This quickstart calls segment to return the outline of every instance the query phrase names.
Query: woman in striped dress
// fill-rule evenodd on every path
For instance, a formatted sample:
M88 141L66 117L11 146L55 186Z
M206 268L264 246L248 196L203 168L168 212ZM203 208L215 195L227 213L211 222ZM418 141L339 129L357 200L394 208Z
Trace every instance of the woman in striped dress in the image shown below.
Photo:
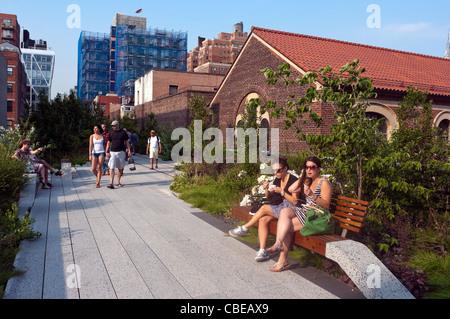
M294 193L298 193L303 199L298 205L285 208L280 212L277 228L277 237L275 245L267 250L268 253L272 253L281 252L278 261L270 270L274 272L278 272L290 267L287 261L287 254L292 236L292 232L299 231L303 228L306 216L306 212L311 209L305 206L305 204L309 206L319 206L323 208L328 209L331 203L332 189L331 183L325 178L320 175L321 167L321 161L316 157L308 157L304 163L302 175L298 181L291 185L289 190ZM304 182L308 180L310 184Z

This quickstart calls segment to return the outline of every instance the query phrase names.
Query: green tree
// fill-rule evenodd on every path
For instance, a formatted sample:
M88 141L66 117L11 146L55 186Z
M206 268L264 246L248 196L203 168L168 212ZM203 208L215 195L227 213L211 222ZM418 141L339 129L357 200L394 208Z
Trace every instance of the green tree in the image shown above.
M433 124L432 101L428 99L428 93L409 86L407 94L399 104L398 115L398 129L393 132L389 145L389 151L385 158L378 165L380 171L374 179L377 185L373 194L374 198L373 204L383 209L390 220L397 214L409 215L416 223L427 222L433 223L442 234L448 232L448 222L450 187L450 148L448 142L441 137L439 129Z
M371 164L374 158L379 158L386 143L378 128L381 122L365 115L369 103L368 100L376 97L370 78L363 76L365 69L359 66L359 62L356 58L354 61L346 64L336 74L329 65L319 70L320 74L313 72L308 72L300 78L292 80L289 63L280 64L278 72L268 68L263 69L268 84L274 85L281 80L285 87L295 84L305 88L304 93L300 98L290 94L285 104L280 106L274 101L269 101L264 105L263 110L271 110L271 115L278 118L285 116L285 130L294 127L300 140L305 140L309 146L312 153L324 160L328 171L336 178L343 189L348 195L355 196L359 199L365 199L369 195L365 190L364 186L373 168ZM318 126L322 125L323 119L312 107L317 103L330 104L334 113L335 122L331 126L329 134L306 134L302 132L302 126L308 121ZM320 80L321 86L315 85Z
M73 92L68 96L64 98L58 94L55 99L49 100L45 94L41 92L36 108L30 115L30 120L36 128L36 138L40 146L46 146L52 150L53 156L58 159L74 154L87 154L88 144L88 138L94 125L99 124L106 121L97 113L93 113L90 107L87 103L83 104L80 99L77 98Z

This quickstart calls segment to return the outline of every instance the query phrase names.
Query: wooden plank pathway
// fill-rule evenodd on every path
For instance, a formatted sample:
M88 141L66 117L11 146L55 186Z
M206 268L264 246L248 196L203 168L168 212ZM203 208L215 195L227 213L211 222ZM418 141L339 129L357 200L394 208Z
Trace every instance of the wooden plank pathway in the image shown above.
M42 233L42 237L34 241L24 241L15 263L16 268L25 271L23 275L12 278L6 287L4 299L241 299L362 298L362 294L357 290L310 267L293 265L292 269L281 273L271 273L268 269L276 259L260 263L254 262L257 246L225 235L232 226L197 209L177 198L169 189L174 172L173 163L161 162L158 170L150 170L148 160L145 156L135 156L137 171L130 171L126 168L122 181L124 188L106 189L110 176L103 176L101 189L95 188L95 178L88 165L67 169L63 177L52 177L53 190L39 190L33 199L31 215L35 220L34 229ZM23 201L22 209L30 204ZM24 195L24 200L30 200L29 196Z

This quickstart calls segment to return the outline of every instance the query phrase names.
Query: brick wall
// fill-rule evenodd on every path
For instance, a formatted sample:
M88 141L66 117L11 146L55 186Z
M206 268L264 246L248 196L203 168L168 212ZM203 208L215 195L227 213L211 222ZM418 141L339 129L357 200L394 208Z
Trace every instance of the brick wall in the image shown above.
M287 99L289 94L295 94L296 98L304 94L305 89L294 84L285 89L281 83L272 86L266 83L264 74L259 70L268 67L277 70L279 64L285 61L256 39L252 37L224 81L215 98L211 107L214 113L218 114L220 127L224 133L226 128L235 128L236 119L238 115L243 113L244 105L246 96L251 93L257 93L264 103L270 100L276 101L278 105L283 105ZM299 141L294 129L284 130L283 118L277 119L270 116L270 128L280 128L280 151L284 153L295 153L302 150L307 150L307 144ZM318 128L310 121L301 125L303 132L313 134L329 134L331 124L335 122L333 106L326 103L318 103L312 106L313 110L324 118L323 124ZM405 92L386 90L378 90L377 104L389 101L389 109L396 111L398 103L405 97ZM434 101L433 116L435 117L450 105L450 99L446 96L430 96L428 97ZM293 80L302 76L291 66Z
M270 100L276 101L279 106L284 104L289 94L295 94L298 98L306 89L295 84L285 89L282 83L278 83L275 85L268 85L263 74L259 69L270 67L276 70L281 62L285 62L254 38L251 38L239 58L235 65L231 70L221 88L217 94L211 107L215 113L219 115L219 126L225 134L225 128L235 127L236 119L238 115L243 113L246 96L252 93L257 93L264 103ZM298 140L296 132L292 129L286 130L283 129L285 125L282 118L278 119L270 116L270 128L279 128L280 144L280 152L294 153L306 149L306 144ZM329 130L329 125L332 119L332 113L328 107L325 107L321 104L314 104L313 109L325 118L324 125L319 129L309 121L305 124L301 125L303 132L316 133L321 133ZM291 68L293 79L302 76Z
M168 128L172 128L172 124L175 128L182 127L187 127L191 121L188 104L192 96L197 95L205 97L205 101L208 105L214 95L214 92L190 91L185 91L180 93L165 97L143 104L135 106L135 113L136 115L138 128L141 128L147 118L147 114L154 113L159 126L164 126Z

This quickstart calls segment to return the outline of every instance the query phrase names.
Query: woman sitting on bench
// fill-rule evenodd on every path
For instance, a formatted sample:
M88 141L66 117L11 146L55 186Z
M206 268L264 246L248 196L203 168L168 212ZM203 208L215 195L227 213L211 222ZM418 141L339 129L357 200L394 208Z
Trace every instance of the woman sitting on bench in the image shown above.
M332 187L330 182L325 178L320 175L321 167L321 161L316 157L308 157L303 166L303 171L300 179L290 187L289 191L295 194L304 194L306 201L306 205L311 206L319 206L326 209L330 206L332 194ZM276 243L266 251L270 254L280 252L278 262L269 270L275 272L279 272L291 267L287 261L287 255L291 242L293 232L300 231L305 223L306 212L311 209L303 204L293 207L286 207L280 213L277 225L277 230ZM310 184L304 182L311 178Z
M280 158L278 163L276 163L272 166L275 173L276 178L273 183L273 185L269 185L269 182L265 181L263 185L265 189L265 197L270 200L271 204L265 204L256 212L248 223L235 229L229 231L229 234L234 237L240 237L248 234L250 228L260 221L259 226L258 233L260 245L260 249L257 254L255 260L258 261L262 261L269 258L266 252L266 243L269 231L269 225L270 221L278 217L282 209L286 207L294 206L297 204L298 200L297 194L293 194L289 191L289 187L297 181L296 177L288 173L289 167L286 159Z

